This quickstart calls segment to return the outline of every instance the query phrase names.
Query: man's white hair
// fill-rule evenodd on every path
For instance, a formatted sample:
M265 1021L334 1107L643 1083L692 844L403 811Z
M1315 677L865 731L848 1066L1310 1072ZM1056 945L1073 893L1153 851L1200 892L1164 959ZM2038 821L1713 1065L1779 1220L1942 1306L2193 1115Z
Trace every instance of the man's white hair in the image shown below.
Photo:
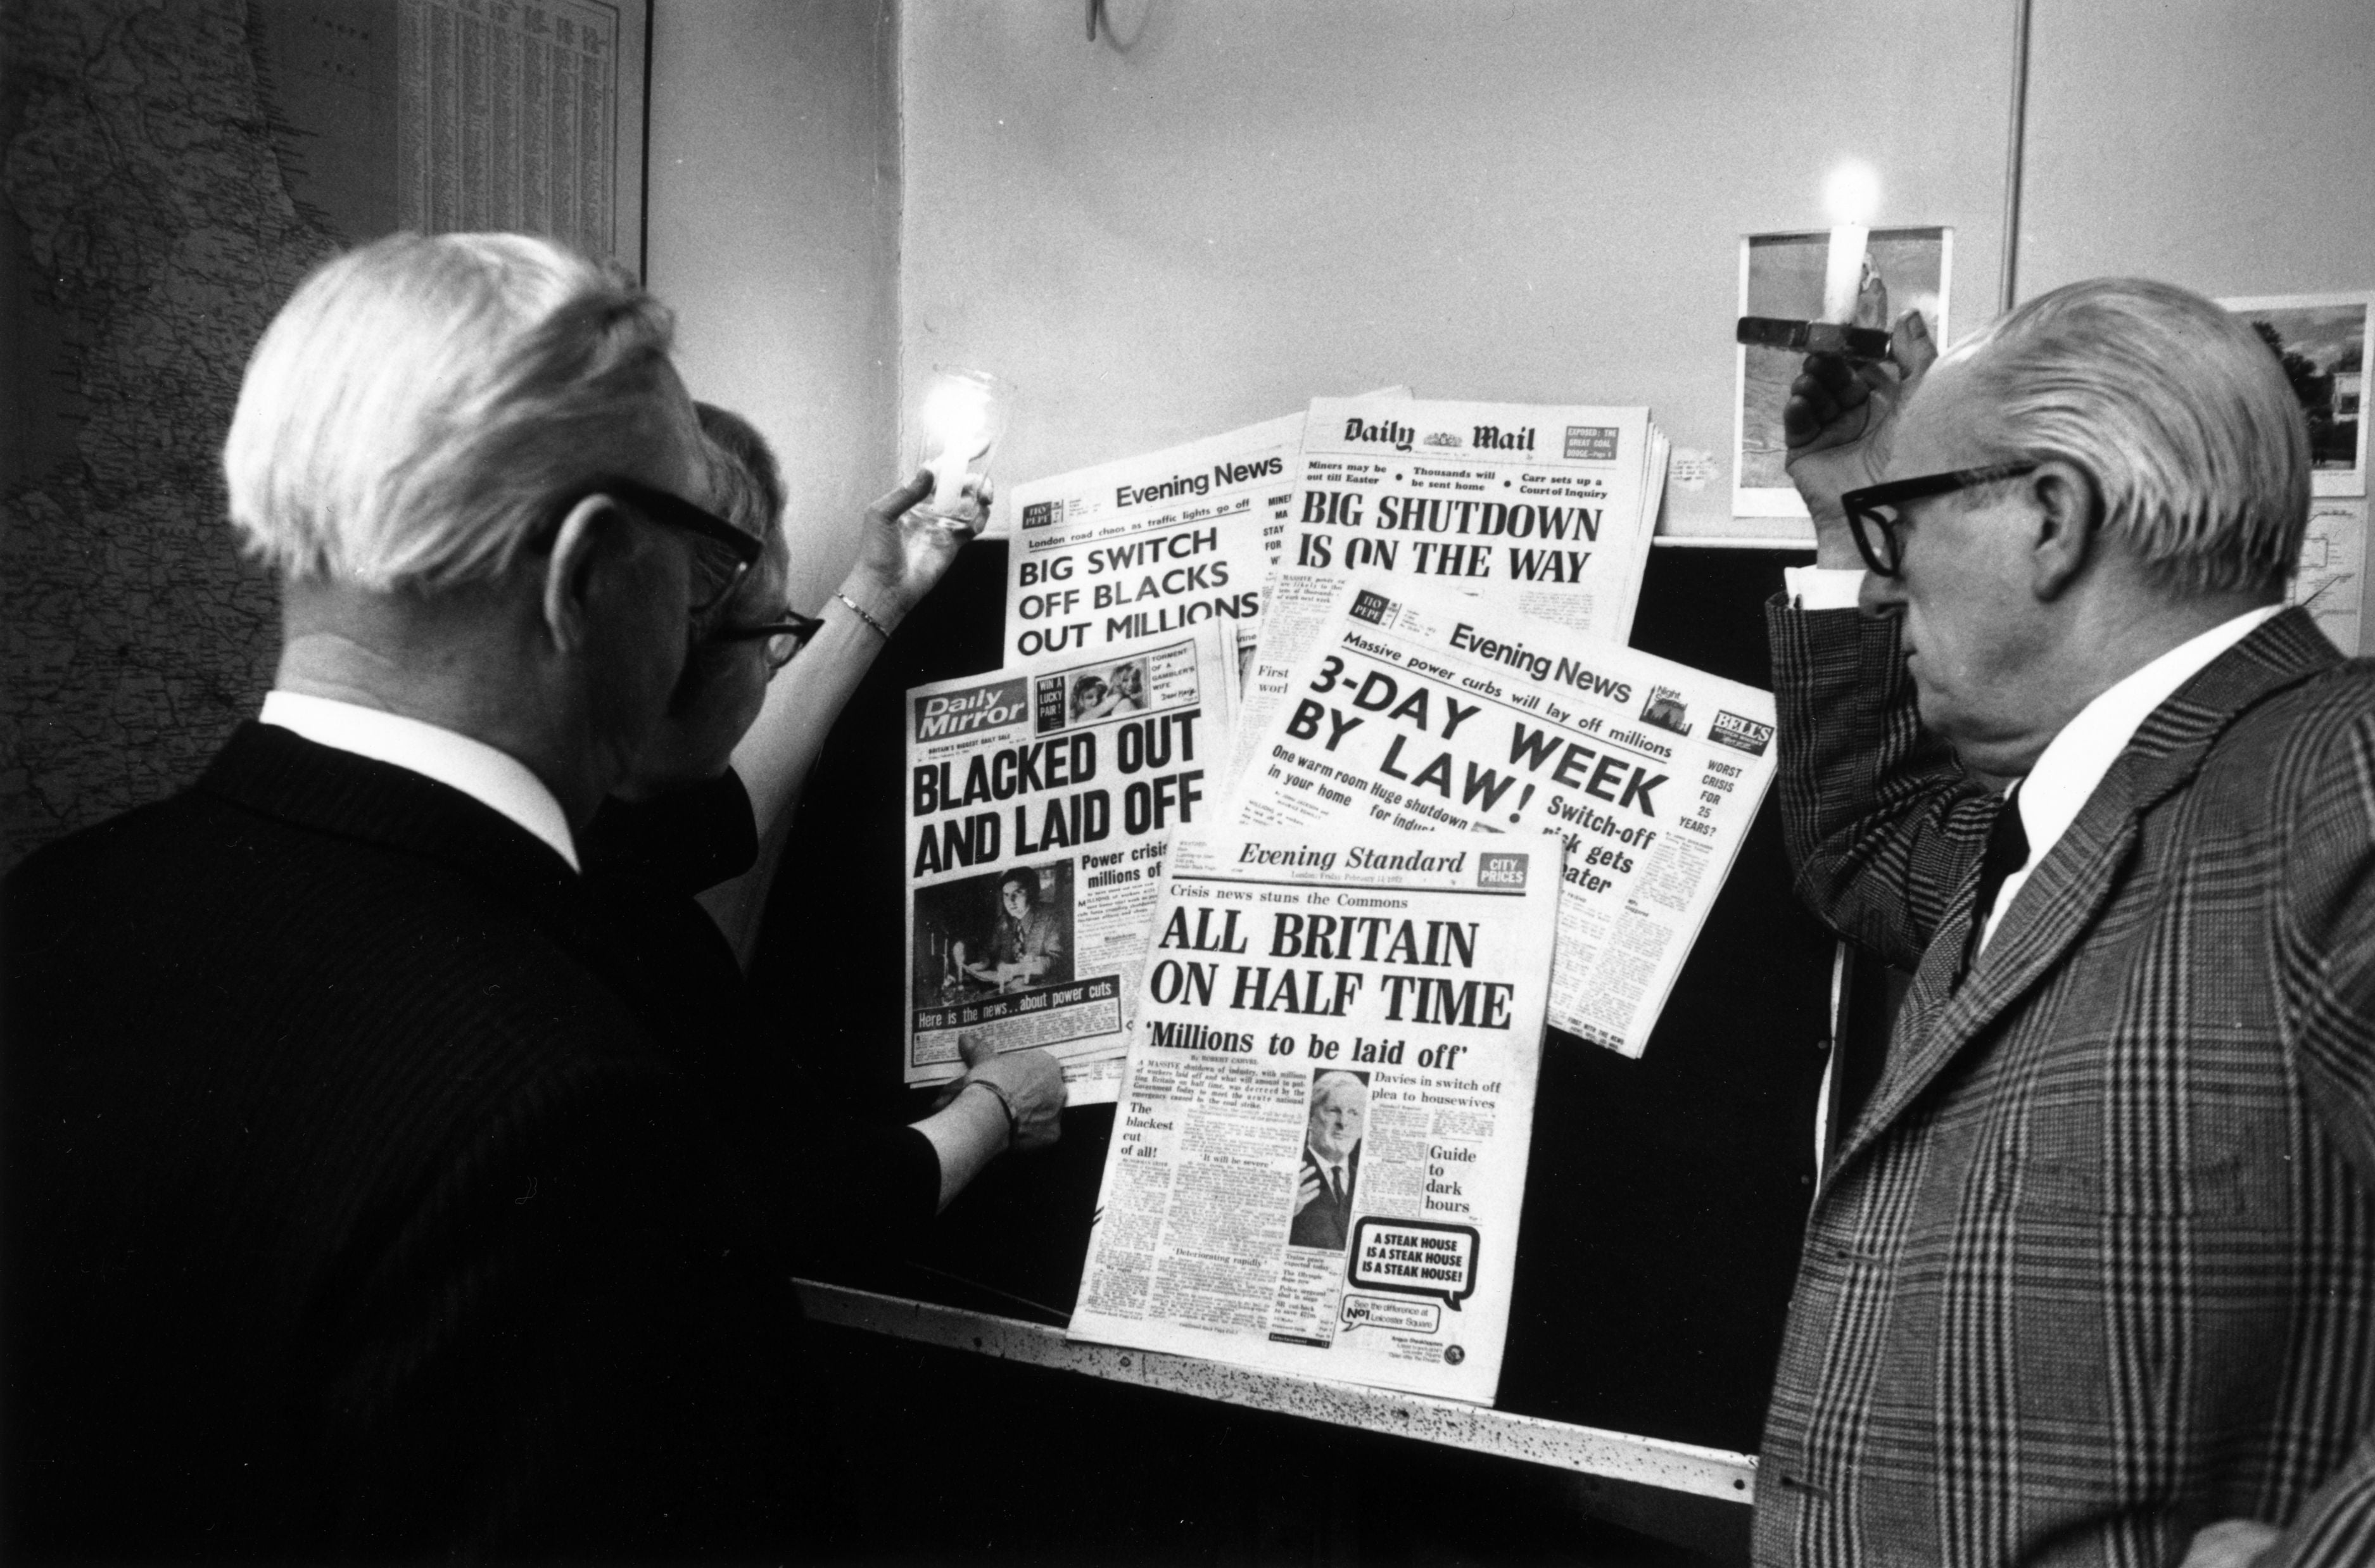
M1368 1089L1366 1082L1357 1074L1348 1069L1323 1069L1315 1075L1312 1098L1315 1104L1329 1090L1342 1085L1360 1091L1365 1097Z
M601 476L642 468L696 441L684 398L662 395L673 317L616 266L595 263L543 239L516 234L401 234L386 237L325 263L301 283L252 354L223 454L231 518L250 550L289 579L430 592L500 575L575 489Z
M2098 278L2068 285L2034 299L1956 346L1941 365L1962 364L1977 406L1991 409L1991 427L1976 433L1995 459L2065 459L2087 472L2098 487L2105 529L2133 548L2154 584L2177 594L2282 588L2296 564L2310 507L2310 461L2305 416L2275 355L2246 322L2188 290L2141 278Z

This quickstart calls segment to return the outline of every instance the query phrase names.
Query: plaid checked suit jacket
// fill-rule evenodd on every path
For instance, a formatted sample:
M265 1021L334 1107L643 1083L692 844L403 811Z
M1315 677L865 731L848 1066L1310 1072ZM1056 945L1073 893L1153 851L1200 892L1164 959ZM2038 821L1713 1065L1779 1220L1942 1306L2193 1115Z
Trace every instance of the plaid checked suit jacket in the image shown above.
M2375 1562L2375 663L2344 661L2301 610L2278 615L2204 669L2148 718L2065 834L2033 869L1975 969L1953 987L1994 802L1919 725L1894 619L1776 607L1767 612L1781 721L1781 807L1802 896L1843 936L1916 973L1871 1102L1847 1131L1815 1198L1767 1421L1754 1535L1759 1563L2176 1563L2200 1527L2233 1515L2286 1524L2285 1562Z

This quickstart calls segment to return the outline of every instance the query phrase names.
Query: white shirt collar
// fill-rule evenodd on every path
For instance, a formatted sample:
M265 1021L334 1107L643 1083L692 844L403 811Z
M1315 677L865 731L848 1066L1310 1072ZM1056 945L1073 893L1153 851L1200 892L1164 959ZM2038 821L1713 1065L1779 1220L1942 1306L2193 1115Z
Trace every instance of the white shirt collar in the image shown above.
M2164 653L2099 694L2053 737L2020 785L2015 802L2030 848L2026 867L2007 878L1996 900L1982 941L1991 937L2020 888L2075 819L2111 766L2147 717L2191 678L2282 610L2281 604L2249 610Z
M580 864L564 810L547 786L526 765L494 747L442 726L345 701L278 690L267 693L259 722L282 727L317 744L407 769L455 788L505 817L552 848L575 871Z

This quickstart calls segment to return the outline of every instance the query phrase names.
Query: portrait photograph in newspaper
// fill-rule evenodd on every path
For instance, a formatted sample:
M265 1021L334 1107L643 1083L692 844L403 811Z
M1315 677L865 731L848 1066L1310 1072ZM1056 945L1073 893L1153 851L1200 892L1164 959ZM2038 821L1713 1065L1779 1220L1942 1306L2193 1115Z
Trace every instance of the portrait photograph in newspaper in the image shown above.
M1302 660L1341 579L1364 571L1450 584L1483 599L1492 614L1520 611L1621 643L1629 634L1668 468L1668 443L1644 408L1414 400L1318 398L1310 406L1285 542L1270 584L1260 643L1245 683L1248 729L1264 726L1282 696L1287 673Z
M1416 834L1345 823L1273 832L1178 840L1160 907L1069 1337L1489 1405L1497 1394L1530 1136L1562 851L1558 839Z
M1248 658L1258 630L1263 582L1270 561L1263 533L1277 527L1294 486L1305 417L1299 413L1164 451L1029 482L1015 489L1015 530L1009 545L1006 660L1010 665L1044 654L1091 653L1112 643L1172 632L1211 619L1227 622L1243 658Z
M1479 602L1435 583L1369 573L1342 583L1266 726L1239 739L1236 755L1248 759L1217 819L1245 831L1341 820L1404 831L1558 832L1567 847L1549 1019L1555 1028L1631 1056L1638 1056L1750 828L1777 766L1771 694L1518 613L1481 614Z
M1062 1062L1074 1103L1111 1100L1171 835L1210 810L1209 758L1227 744L1234 708L1234 644L1210 622L1188 631L1107 645L1092 655L1029 660L995 673L915 688L907 696L907 980L904 1082L916 1087L961 1076L960 1037L975 1036L1000 1051L1045 1046Z

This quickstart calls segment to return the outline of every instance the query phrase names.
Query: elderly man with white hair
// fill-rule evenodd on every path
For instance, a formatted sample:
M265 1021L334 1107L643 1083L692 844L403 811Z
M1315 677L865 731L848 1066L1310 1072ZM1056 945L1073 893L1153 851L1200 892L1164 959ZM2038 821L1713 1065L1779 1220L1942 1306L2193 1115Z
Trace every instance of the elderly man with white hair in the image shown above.
M1913 974L1874 1085L1838 1138L1812 1208L1761 1458L1755 1546L1760 1563L2363 1563L2375 1560L2375 667L2342 658L2302 610L2283 608L2310 493L2303 419L2278 365L2248 327L2204 299L2156 283L2106 278L2034 299L1935 362L1919 331L1900 326L1894 366L1811 359L1787 409L1793 474L1816 522L1819 560L1769 614L1779 701L1783 817L1803 897L1843 935Z
M705 507L703 444L670 358L668 312L616 272L526 236L396 236L331 261L302 283L253 355L224 453L233 524L282 580L285 641L275 689L190 791L49 846L7 878L5 1248L0 1319L6 1396L0 1547L22 1558L786 1555L813 1540L830 1490L830 1446L803 1374L784 1220L735 1161L668 981L635 961L632 926L580 872L578 833L653 744L681 678L763 547ZM909 1184L923 1212L1010 1140L1050 1137L1062 1090L1051 1066L1007 1060L907 1135Z

